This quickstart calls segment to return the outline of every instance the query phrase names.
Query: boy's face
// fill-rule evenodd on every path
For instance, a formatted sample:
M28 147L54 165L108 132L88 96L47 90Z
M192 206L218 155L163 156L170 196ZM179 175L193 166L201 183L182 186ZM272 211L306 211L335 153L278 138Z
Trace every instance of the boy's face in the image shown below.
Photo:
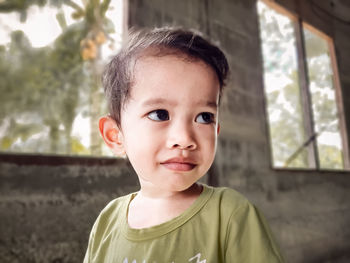
M218 119L219 84L215 73L211 68L201 61L189 61L174 55L168 55L159 57L144 57L138 60L135 67L134 83L131 89L130 97L121 113L121 130L117 130L119 147L122 147L139 177L142 191L152 194L161 194L165 192L178 192L187 189L208 171L214 159L218 130L219 132Z

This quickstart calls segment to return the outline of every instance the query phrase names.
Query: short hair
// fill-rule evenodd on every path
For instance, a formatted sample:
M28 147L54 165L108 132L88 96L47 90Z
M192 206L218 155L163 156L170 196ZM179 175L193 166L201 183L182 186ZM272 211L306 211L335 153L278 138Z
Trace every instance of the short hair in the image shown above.
M130 31L128 39L119 52L111 60L104 70L102 77L102 81L106 98L108 103L109 112L110 116L114 119L119 127L121 127L121 112L130 95L130 90L133 84L134 66L136 62L141 56L146 55L153 56L178 55L190 60L198 60L202 61L213 69L217 76L220 86L220 99L229 70L228 62L224 54L218 47L202 37L201 33L190 30L185 30L180 28L162 27L162 28L135 30Z

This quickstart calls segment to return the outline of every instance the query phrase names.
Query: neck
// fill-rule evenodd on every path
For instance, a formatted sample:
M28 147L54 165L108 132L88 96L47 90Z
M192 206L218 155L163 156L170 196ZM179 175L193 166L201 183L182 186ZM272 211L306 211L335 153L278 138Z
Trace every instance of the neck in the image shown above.
M147 187L142 187L137 195L138 197L146 200L147 198L150 202L152 200L156 201L157 200L166 200L173 201L180 200L188 198L195 197L199 196L202 191L203 187L199 184L198 183L194 183L194 184L185 190L183 191L161 191L157 190L157 191L152 190Z
M149 195L148 193L141 190L131 202L129 206L128 221L130 227L135 228L144 228L163 223L174 218L182 213L192 205L198 197L202 191L202 185L194 184L189 188L181 192L163 195Z

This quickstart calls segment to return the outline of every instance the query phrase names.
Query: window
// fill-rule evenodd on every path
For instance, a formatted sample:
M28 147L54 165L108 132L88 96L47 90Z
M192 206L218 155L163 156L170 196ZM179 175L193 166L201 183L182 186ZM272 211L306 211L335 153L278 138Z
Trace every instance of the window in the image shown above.
M30 3L21 4L29 1L19 1L11 4L11 1L0 1L0 111L0 152L33 153L76 155L102 155L110 153L104 147L98 132L98 118L106 112L100 80L101 68L107 58L118 50L125 25L124 21L123 0L102 1L86 0L68 0L66 1L30 1Z
M265 92L273 166L283 168L342 169L348 168L348 155L345 140L345 133L341 116L340 90L332 41L329 37L292 15L282 8L267 1L258 1L257 5L258 9L260 25L260 34L263 58Z

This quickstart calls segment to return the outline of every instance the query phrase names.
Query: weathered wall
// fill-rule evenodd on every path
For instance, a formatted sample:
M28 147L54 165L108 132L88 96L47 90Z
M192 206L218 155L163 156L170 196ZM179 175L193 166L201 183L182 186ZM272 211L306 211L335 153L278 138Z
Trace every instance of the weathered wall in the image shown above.
M110 200L121 195L137 190L137 179L130 166L124 160L75 158L74 159L63 157L25 156L17 157L0 155L0 262L6 263L43 262L82 262L85 252L89 233L93 223L99 212Z
M271 169L271 164L263 96L262 71L257 18L255 0L180 0L174 1L152 0L133 0L129 2L130 24L141 26L180 25L199 29L219 42L228 55L232 72L230 84L227 88L222 102L221 117L222 130L220 136L217 158L208 178L212 184L230 186L240 191L259 206L266 216L289 262L350 262L350 192L350 174L345 172L279 171ZM98 212L112 198L137 189L136 178L128 165L122 160L114 162L109 160L102 161L79 159L36 158L32 157L19 159L6 157L7 161L0 162L0 262L81 262L85 249L89 231ZM331 19L325 22L314 15L307 1L279 0L281 4L300 14L309 22L334 37L339 65L347 127L350 127L350 26Z

